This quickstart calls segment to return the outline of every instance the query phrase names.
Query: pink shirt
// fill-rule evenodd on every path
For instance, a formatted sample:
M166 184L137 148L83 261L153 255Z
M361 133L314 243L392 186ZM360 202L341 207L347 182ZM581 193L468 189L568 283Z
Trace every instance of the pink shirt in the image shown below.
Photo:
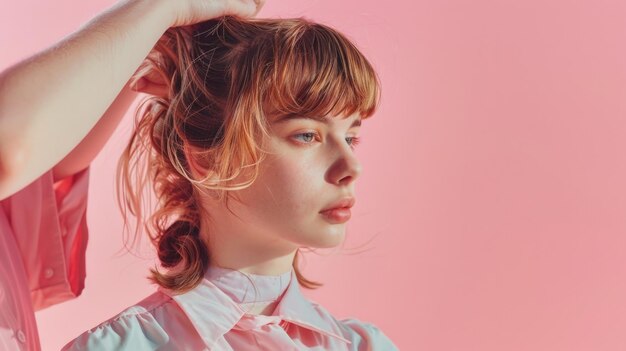
M56 183L53 182L52 172L48 172L14 195L0 201L0 350L40 350L39 341L34 312L49 306L78 296L83 289L85 274L85 250L87 241L86 210L89 171L87 169Z
M114 317L81 335L65 346L63 350L277 350L285 351L290 350L397 350L396 346L374 325L354 319L337 320L323 307L306 299L302 294L293 269L280 276L246 275L238 271L215 267L211 267L199 286L186 293L175 295L163 288ZM255 301L263 302L275 301L277 305L271 316L255 315L245 312Z

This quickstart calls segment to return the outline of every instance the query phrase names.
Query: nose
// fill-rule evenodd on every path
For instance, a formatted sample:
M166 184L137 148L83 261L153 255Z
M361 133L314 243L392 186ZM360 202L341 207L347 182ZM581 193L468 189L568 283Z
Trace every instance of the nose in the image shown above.
M344 141L336 148L340 150L336 152L334 161L327 173L328 182L337 185L348 185L356 180L362 172L362 166L351 147Z

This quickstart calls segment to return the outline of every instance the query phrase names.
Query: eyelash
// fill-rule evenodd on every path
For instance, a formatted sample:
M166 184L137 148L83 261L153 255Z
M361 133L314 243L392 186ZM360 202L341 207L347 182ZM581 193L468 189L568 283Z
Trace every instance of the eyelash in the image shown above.
M351 142L349 142L350 147L353 149L361 142L361 138L359 137L354 136L352 137L345 138L351 140ZM317 133L311 132L308 132L304 133L297 134L293 137L304 136L302 135L309 136L315 138L316 134ZM308 144L311 142L305 142L302 144Z

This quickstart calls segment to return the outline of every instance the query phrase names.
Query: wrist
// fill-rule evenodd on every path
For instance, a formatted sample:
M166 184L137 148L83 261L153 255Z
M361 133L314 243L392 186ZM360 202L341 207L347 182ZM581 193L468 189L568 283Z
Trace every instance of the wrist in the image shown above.
M124 5L132 6L134 8L140 13L145 16L152 18L159 27L160 27L164 33L168 28L172 26L175 21L175 12L173 6L174 2L179 0L123 0Z

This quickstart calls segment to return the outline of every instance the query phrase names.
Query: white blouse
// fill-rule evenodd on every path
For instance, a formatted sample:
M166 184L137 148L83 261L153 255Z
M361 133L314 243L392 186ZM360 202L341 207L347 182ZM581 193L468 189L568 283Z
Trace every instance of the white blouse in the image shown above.
M63 350L261 350L396 350L396 346L374 325L354 319L336 320L325 308L303 297L294 270L278 276L254 275L217 267L210 267L201 284L187 293L175 294L162 288L137 304L128 308L116 316L86 332L65 346ZM271 316L257 315L245 312L255 303L278 302Z

